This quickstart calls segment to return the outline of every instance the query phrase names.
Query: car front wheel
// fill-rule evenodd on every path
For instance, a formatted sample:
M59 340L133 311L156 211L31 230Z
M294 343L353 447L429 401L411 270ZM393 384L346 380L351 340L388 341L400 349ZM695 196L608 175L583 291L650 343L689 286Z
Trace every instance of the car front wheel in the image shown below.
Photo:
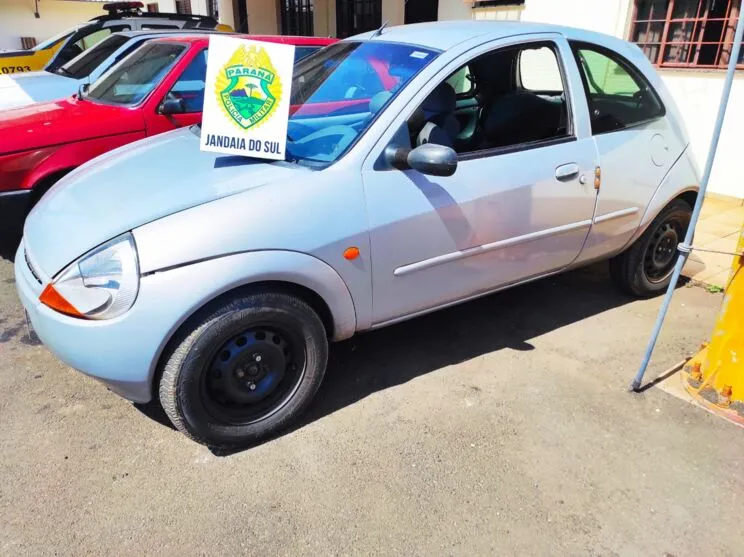
M194 319L174 344L165 362L159 387L159 399L166 413L177 429L197 442L214 447L238 447L256 443L284 429L306 408L322 382L327 362L328 345L324 325L314 310L299 298L280 292L268 292L237 296Z
M691 219L692 209L684 200L676 199L666 206L636 242L624 252L610 260L610 271L613 281L620 290L639 297L651 297L666 290L670 282L677 259L677 245L683 241Z

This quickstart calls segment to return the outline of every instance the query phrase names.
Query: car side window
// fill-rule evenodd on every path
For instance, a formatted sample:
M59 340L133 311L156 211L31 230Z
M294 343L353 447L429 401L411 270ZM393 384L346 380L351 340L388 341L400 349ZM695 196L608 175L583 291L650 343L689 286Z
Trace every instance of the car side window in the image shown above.
M556 93L563 93L562 79L555 52L547 46L538 48L522 50L519 55L518 68L519 84L523 90L535 93L543 92Z
M192 60L168 93L169 98L181 99L185 113L202 112L204 99L206 74L207 54L207 49L204 49Z
M434 90L409 118L408 127L412 146L416 147L426 143L435 143L451 147L460 155L480 156L494 154L491 150L535 147L547 141L572 138L562 67L558 61L557 47L553 42L542 41L492 51L477 57L455 71Z
M601 49L582 44L572 45L576 59L581 71L591 115L592 130L595 135L616 131L653 120L664 115L665 111L662 103L654 89L636 68L619 56Z
M474 89L470 74L470 68L466 65L450 76L447 81L453 88L458 98L466 98L474 96Z
M130 30L130 25L117 25L99 29L78 39L74 44L79 47L81 52L86 50L94 46L99 42L113 33L126 30Z

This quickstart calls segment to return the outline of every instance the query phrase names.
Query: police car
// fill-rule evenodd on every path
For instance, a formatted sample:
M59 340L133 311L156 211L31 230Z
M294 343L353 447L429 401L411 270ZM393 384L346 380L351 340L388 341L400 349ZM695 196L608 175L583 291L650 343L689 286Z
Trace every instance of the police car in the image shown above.
M230 27L219 23L212 17L184 14L142 12L144 5L140 2L114 2L102 5L107 14L93 18L88 22L65 31L47 40L28 50L0 51L0 74L5 75L43 70L55 70L113 33L120 31L178 29L211 29L221 31L233 31Z
M213 32L209 30L191 29L187 30L127 31L114 33L64 65L54 70L47 70L0 76L0 110L20 107L35 103L65 98L78 92L82 87L86 87L94 82L109 69L145 42L155 38L173 36L191 36Z

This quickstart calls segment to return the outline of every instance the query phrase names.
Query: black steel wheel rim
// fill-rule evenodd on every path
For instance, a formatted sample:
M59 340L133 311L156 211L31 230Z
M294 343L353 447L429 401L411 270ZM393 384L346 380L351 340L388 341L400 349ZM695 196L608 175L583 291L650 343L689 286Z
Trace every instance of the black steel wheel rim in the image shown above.
M269 417L284 406L292 398L300 383L305 369L305 351L297 335L278 324L267 323L251 327L233 336L215 351L206 368L200 390L203 403L209 414L221 423L228 425L247 425Z
M644 254L643 269L646 278L652 283L660 283L665 281L673 272L676 260L677 246L684 236L685 224L675 217L670 217L659 225L654 231Z

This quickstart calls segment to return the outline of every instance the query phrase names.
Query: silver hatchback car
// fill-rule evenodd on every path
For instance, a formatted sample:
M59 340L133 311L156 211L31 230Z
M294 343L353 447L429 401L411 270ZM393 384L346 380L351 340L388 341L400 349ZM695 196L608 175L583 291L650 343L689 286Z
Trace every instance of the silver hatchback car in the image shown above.
M65 363L97 378L124 397L142 404L157 396L176 427L191 438L213 446L238 446L258 441L284 428L309 404L324 377L329 340L336 341L482 295L602 259L610 259L614 281L629 293L646 297L662 291L670 280L676 248L688 225L698 181L680 116L657 73L636 46L610 37L573 29L521 23L467 21L413 25L368 33L328 47L295 66L286 161L270 162L199 152L199 127L143 140L97 158L57 183L29 215L15 262L19 293L38 336Z

